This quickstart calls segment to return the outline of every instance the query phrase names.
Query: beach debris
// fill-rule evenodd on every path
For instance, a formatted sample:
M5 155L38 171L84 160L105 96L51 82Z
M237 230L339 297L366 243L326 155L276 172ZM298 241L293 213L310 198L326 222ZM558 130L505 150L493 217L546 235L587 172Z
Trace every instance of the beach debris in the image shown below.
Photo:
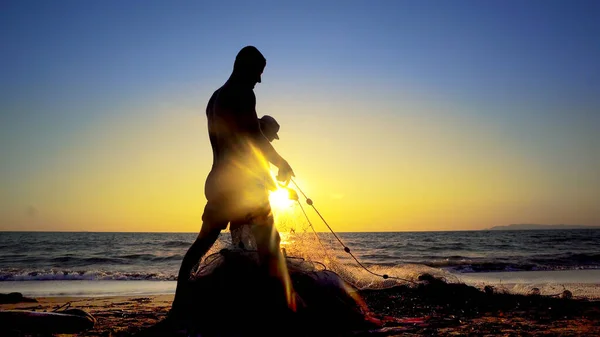
M17 292L11 292L13 293L4 294L0 294L0 304L12 304L24 302L38 302L36 299L32 298L24 297L21 293Z
M17 331L29 334L33 333L44 334L70 334L82 332L93 328L96 323L96 319L89 313L80 309L69 309L58 312L46 312L23 310L0 310L0 335L4 335L5 332Z
M573 295L571 291L565 289L562 293L561 292L560 298L565 299L572 299L573 297Z
M417 279L422 282L426 283L427 284L438 284L442 283L444 284L447 282L442 278L438 278L428 273L424 273L420 275L419 275Z
M148 297L144 297L140 298L132 298L128 300L131 301L132 301L140 303L147 303L152 301L152 299Z

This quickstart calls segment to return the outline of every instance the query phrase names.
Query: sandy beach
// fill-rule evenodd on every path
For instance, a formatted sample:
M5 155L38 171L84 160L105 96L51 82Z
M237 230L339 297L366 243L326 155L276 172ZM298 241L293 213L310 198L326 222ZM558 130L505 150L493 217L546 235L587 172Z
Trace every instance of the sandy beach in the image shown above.
M127 296L101 297L36 297L37 303L28 303L6 304L0 305L1 310L19 309L23 310L50 311L70 304L70 307L84 310L92 314L97 321L93 329L77 335L80 336L129 336L143 329L151 326L163 319L171 306L173 295L154 295L145 297ZM60 336L73 336L71 335L56 335Z
M382 320L382 329L352 333L351 336L432 336L591 336L600 336L600 302L577 299L572 299L534 295L512 295L500 293L487 293L462 284L449 284L433 281L414 287L400 286L389 289L361 291L360 294L370 309L370 315ZM62 310L66 305L84 310L92 314L97 321L93 329L80 333L75 336L132 336L164 319L171 305L173 295L151 295L147 296L75 297L37 297L37 302L29 303L1 304L0 310L17 309L44 311Z

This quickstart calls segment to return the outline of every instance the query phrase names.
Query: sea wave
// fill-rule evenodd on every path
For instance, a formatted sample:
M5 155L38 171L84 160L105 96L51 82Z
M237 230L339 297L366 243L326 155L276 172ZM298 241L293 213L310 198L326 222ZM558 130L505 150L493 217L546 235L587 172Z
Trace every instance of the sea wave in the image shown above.
M129 280L141 280L164 281L173 281L177 279L175 274L155 272L138 273L136 272L124 272L101 270L83 270L79 271L71 270L42 270L16 270L0 270L0 281L53 281L76 280L118 280L122 281Z
M297 243L297 251L306 252L302 256L324 263L336 260L356 267L353 255L364 265L386 267L411 264L446 270L455 273L480 273L504 271L536 271L600 269L600 251L596 243L600 241L600 230L552 230L554 231L440 232L338 233L343 245L333 236L327 233L318 233L321 243L313 242L314 233L297 233L286 238ZM183 257L198 233L118 233L0 232L0 281L45 280L165 280L174 279ZM215 247L226 247L230 244L229 235L221 235ZM346 247L351 248L352 256L346 253Z
M570 253L559 255L515 256L508 256L501 258L492 259L488 257L474 257L458 255L446 256L438 255L416 256L407 256L399 259L408 264L426 265L425 266L444 269L462 273L492 272L511 271L541 271L564 270L595 270L600 269L600 254ZM365 263L369 265L378 265L388 267L392 267L398 264L398 259L388 259L388 261L381 263ZM384 258L379 254L366 254L361 257L371 261Z
M171 248L183 247L187 248L188 247L191 245L191 242L187 241L183 241L175 240L173 241L167 241L162 244L165 247L173 247Z

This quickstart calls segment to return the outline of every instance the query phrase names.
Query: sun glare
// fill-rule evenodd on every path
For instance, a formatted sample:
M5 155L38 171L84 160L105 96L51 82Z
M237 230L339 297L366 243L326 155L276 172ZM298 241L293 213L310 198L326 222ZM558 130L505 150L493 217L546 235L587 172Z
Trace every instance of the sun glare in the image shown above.
M294 202L294 201L290 199L289 191L284 188L279 188L276 190L271 192L269 198L271 206L274 211L283 211L291 208Z

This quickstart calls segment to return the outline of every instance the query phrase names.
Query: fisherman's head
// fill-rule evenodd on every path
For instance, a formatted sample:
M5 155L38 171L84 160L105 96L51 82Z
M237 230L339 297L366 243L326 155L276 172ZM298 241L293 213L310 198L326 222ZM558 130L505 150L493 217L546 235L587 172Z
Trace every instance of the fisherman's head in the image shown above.
M255 46L246 46L240 50L236 57L233 72L233 76L239 81L254 88L257 83L261 83L261 76L266 65L266 59Z
M268 115L265 115L259 119L260 127L262 132L267 139L271 142L275 139L279 139L278 132L280 128L280 126L276 120L272 117Z

